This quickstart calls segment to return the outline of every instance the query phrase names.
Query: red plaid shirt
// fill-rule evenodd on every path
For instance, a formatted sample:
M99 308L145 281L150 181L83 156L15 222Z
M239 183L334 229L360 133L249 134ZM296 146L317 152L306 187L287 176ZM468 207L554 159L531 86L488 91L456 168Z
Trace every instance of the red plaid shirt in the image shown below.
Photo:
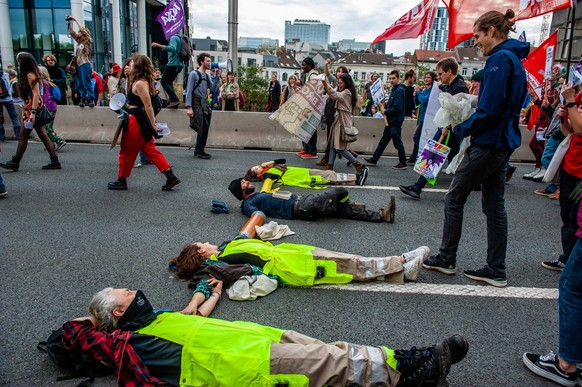
M128 331L116 330L111 333L97 330L89 320L82 321L68 321L63 324L63 328L64 334L63 338L65 347L70 349L79 348L84 352L92 355L95 360L100 361L116 370L118 385L131 387L160 386L166 386L170 384L159 380L150 374L146 366L138 356L129 342L132 336L132 332Z

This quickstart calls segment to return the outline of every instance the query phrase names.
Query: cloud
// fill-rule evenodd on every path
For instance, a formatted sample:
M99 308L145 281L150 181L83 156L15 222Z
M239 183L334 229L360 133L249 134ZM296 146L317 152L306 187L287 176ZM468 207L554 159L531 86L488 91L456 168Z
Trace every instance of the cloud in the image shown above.
M417 4L421 0L404 0L388 3L384 0L368 0L362 3L332 0L320 0L316 3L296 0L268 0L262 1L238 0L238 36L279 39L279 45L284 45L284 28L286 20L293 21L299 19L319 20L330 25L330 43L345 39L354 39L358 42L370 42L405 13ZM209 36L215 39L228 40L228 2L213 3L209 2L197 2L190 6L193 14L194 37L201 38ZM419 48L420 39L410 39L406 40L387 41L387 52L401 55L406 51L413 51ZM525 28L528 41L536 40L538 45L541 22L541 17L518 22L518 32L516 38Z

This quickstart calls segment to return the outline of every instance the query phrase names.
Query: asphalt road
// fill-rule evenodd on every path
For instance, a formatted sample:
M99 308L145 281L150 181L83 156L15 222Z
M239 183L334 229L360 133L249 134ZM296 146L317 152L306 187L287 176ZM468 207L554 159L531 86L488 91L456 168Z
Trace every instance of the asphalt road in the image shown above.
M209 161L197 159L184 148L161 147L182 182L173 192L161 192L164 177L152 165L133 170L126 193L107 190L106 184L117 176L117 151L102 145L68 144L60 154L63 170L42 171L49 158L42 145L32 141L17 173L1 171L10 196L0 201L0 267L3 281L0 297L0 386L56 385L56 377L62 374L35 345L67 319L87 314L87 303L94 293L107 286L142 289L155 307L181 309L191 297L185 283L175 281L166 269L167 263L189 241L208 241L219 243L236 235L247 219L240 212L237 200L225 189L232 178L240 177L251 164L286 156L290 165L311 166L315 160L302 160L293 154L253 151L208 150L214 157ZM432 344L456 332L467 335L471 351L463 362L452 367L449 379L452 386L552 386L529 372L520 361L523 351L545 352L557 349L557 300L554 296L535 298L536 293L556 294L558 274L542 268L539 263L560 253L559 203L532 193L543 184L520 179L522 174L531 171L531 165L519 165L514 178L506 187L506 204L510 223L507 265L510 290L479 285L460 274L449 276L424 270L418 283L430 287L430 293L408 284L395 288L366 286L339 288L282 288L265 298L250 302L235 302L223 297L212 317L234 320L246 320L298 331L325 341L343 340L356 343L403 348ZM310 244L334 250L357 253L367 256L393 255L425 245L438 250L442 229L443 192L424 192L420 201L409 200L397 190L398 184L412 184L417 176L410 168L404 172L390 169L397 160L383 157L377 167L372 167L366 188L350 188L352 199L376 209L384 206L390 194L396 196L396 223L380 224L333 219L313 221L278 220L298 233L283 241ZM459 270L479 268L484 264L486 247L485 218L480 209L480 193L474 192L466 205L463 234L457 266ZM217 215L210 212L210 199L223 199L231 209L230 214ZM3 143L0 159L7 160L14 153L16 142ZM114 377L100 378L95 385L115 385ZM351 172L343 160L337 161L336 171ZM445 176L436 188L446 188L451 177ZM454 289L472 288L459 296ZM74 386L79 380L61 383ZM291 188L298 193L306 190Z

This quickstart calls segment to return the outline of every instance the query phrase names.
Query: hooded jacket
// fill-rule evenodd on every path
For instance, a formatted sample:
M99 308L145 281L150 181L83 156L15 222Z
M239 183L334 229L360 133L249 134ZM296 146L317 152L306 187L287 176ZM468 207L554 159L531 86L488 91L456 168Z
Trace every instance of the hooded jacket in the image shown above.
M513 39L507 39L493 48L484 69L478 97L478 105L474 114L467 120L454 128L454 132L461 138L471 136L471 144L504 151L516 149L521 143L521 135L519 127L519 117L522 104L526 94L526 74L521 61L529 52L529 43L523 43Z

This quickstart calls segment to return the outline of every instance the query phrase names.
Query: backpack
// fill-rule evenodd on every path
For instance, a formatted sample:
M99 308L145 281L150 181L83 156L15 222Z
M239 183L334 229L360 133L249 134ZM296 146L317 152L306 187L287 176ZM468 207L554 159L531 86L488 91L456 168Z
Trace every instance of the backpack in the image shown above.
M189 39L187 36L181 36L180 39L181 43L180 50L178 54L180 61L187 63L190 61L191 57L191 47Z
M2 99L10 97L10 93L4 79L4 77L1 72L0 75L0 99Z
M60 328L51 333L47 340L38 343L37 348L42 351L46 352L51 362L60 367L68 370L72 373L70 375L58 377L57 381L67 380L82 377L89 377L88 383L92 383L95 377L108 375L114 373L114 369L92 358L90 354L84 352L78 349L66 349L63 343L63 330ZM86 385L86 382L79 384Z
M49 82L50 88L50 95L52 100L57 102L60 101L61 97L61 92L59 88L55 83L51 82Z

